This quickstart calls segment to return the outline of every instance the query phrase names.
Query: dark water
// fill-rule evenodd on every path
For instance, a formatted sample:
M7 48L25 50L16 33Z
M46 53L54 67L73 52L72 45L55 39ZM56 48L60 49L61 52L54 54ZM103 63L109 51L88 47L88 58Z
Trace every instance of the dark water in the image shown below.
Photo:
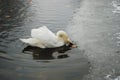
M9 0L0 0L0 76L1 80L119 80L120 76L120 1L118 0L62 0ZM54 32L56 32L61 29L67 31L72 40L78 45L78 48L66 51L65 53L69 56L61 59L56 58L51 60L43 60L35 59L33 53L27 54L22 53L22 50L26 47L23 43L19 41L19 38L30 37L30 31L32 28L36 28L43 25L45 25ZM56 54L53 55L56 56Z
M32 28L36 28L45 25L49 28L54 32L55 32L62 29L63 30L67 31L67 25L72 22L73 15L76 11L76 9L80 7L80 0L32 0L0 0L0 79L3 80L69 80L82 80L83 76L89 73L89 70L90 64L87 58L84 54L84 50L76 49L70 50L64 53L68 55L62 56L56 57L56 54L54 54L54 59L50 60L49 61L50 55L48 59L44 60L40 60L41 54L38 58L38 54L34 54L30 53L29 54L25 54L21 51L27 46L20 41L19 42L19 38L23 38L31 36L30 35L30 31Z

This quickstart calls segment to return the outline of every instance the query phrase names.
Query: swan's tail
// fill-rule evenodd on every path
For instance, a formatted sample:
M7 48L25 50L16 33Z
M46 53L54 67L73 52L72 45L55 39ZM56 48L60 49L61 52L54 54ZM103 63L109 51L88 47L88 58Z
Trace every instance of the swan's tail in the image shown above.
M27 43L29 42L28 39L20 39L22 42Z
M38 42L36 40L32 38L27 38L29 39L20 39L21 41L27 44L33 45L34 44L36 43L34 42Z
M27 38L29 39L20 39L21 41L29 45L38 47L43 48L45 48L45 46L41 44L41 42L37 39L31 38Z

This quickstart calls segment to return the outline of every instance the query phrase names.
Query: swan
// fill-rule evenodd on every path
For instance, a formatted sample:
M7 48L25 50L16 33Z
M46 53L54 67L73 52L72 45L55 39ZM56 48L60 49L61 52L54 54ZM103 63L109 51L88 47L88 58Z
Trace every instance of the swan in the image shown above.
M59 31L55 34L51 31L45 26L44 26L34 29L31 30L31 38L24 39L20 39L21 41L31 46L33 46L41 48L51 48L60 47L67 44L70 45L72 45L73 44L69 37L68 36L66 32L61 30ZM77 47L75 45L72 47Z

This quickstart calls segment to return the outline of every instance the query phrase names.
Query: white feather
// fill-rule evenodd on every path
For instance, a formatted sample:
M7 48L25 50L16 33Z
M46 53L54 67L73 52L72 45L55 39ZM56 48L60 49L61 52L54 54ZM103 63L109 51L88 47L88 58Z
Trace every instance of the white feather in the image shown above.
M63 43L65 42L58 40L58 37L51 31L45 26L35 29L32 29L31 32L31 37L33 38L24 39L20 39L21 41L32 46L36 46L42 48L48 48L59 47L65 44Z
M46 47L42 44L40 40L33 38L29 38L27 39L20 39L21 41L32 46L41 47L39 48L44 48Z

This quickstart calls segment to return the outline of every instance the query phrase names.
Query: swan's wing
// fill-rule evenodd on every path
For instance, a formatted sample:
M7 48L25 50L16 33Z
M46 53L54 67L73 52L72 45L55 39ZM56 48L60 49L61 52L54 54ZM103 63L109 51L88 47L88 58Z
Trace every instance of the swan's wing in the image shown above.
M31 31L31 35L34 39L35 38L42 40L42 41L47 40L54 41L56 37L54 33L51 31L45 26L35 29L32 29Z
M32 38L36 38L40 40L46 47L55 47L58 42L57 41L56 35L45 26L35 29L33 29L31 30L31 34Z

